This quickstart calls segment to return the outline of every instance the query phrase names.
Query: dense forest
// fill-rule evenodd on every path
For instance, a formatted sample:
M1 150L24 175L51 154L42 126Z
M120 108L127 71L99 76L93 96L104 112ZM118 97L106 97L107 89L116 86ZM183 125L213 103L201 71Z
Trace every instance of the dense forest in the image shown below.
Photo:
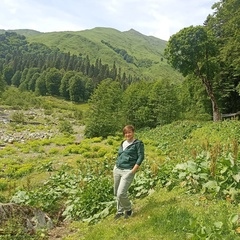
M185 28L173 35L163 47L163 42L132 31L128 32L132 36L137 47L130 47L121 42L117 47L111 40L107 41L101 38L102 34L107 29L101 28L91 30L81 36L77 35L74 42L79 48L87 42L92 48L82 47L82 52L74 53L64 47L48 44L59 36L59 42L63 35L45 35L38 32L29 37L13 32L5 32L0 35L0 54L1 93L7 90L9 86L15 86L20 92L31 91L37 96L53 96L77 103L84 103L89 102L90 106L86 134L90 136L108 135L115 132L124 122L130 122L139 127L154 127L182 119L212 120L216 121L221 120L221 114L237 112L240 106L240 73L239 69L240 61L239 53L240 49L239 38L240 34L239 29L240 19L239 15L240 3L236 0L221 0L213 5L214 13L208 16L202 26L192 26ZM143 40L152 44L144 46L151 52L157 52L158 61L147 58L137 58L131 49L140 48L137 42ZM113 56L119 56L125 64L122 64L112 56L112 63L104 63L101 57L89 58L87 50L92 57L95 51L95 56L105 48L112 51ZM156 77L144 74L148 71L154 72L158 62L166 64L168 60L168 69L172 66L172 70L169 74ZM94 45L93 41L88 40L87 34L98 41L100 45ZM64 34L64 39L70 43L72 35L67 31L68 39ZM174 75L173 67L179 74ZM164 54L159 50L164 48ZM101 56L105 58L104 51ZM127 35L121 34L122 38Z
M86 102L96 86L104 79L111 78L112 80L121 82L123 87L128 85L133 81L137 81L138 79L124 73L121 76L121 73L114 63L111 68L108 64L103 64L101 59L96 59L95 63L91 63L88 56L82 58L81 54L77 55L62 52L57 48L50 48L43 44L39 43L28 43L25 37L14 32L7 32L1 35L1 60L0 69L4 83L8 85L12 85L18 88L22 91L32 91L39 95L62 96L64 99L76 102Z

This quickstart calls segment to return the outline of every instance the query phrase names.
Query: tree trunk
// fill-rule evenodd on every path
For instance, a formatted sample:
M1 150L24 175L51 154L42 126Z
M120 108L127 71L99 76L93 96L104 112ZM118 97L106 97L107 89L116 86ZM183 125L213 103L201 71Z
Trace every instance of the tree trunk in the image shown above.
M214 121L219 121L221 120L221 116L218 106L216 99L214 95L211 83L206 77L202 76L201 75L201 79L206 89L207 93L210 98L212 104L213 120Z
M218 105L217 105L215 97L213 95L213 99L211 98L212 105L213 115L213 121L220 121L221 119L221 115L218 108Z

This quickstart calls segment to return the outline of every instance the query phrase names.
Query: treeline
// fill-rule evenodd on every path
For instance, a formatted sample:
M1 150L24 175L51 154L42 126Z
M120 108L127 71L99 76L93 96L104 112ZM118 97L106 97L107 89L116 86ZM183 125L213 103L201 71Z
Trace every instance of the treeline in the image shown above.
M110 43L103 40L100 41L111 49L118 54L122 56L122 57L127 63L131 63L138 67L143 67L148 68L152 66L153 65L153 61L147 58L138 60L134 58L134 57L129 54L128 53L125 49L117 48L113 47ZM161 58L161 61L163 61L163 58Z
M39 95L46 96L44 95L60 96L67 100L78 102L86 102L96 87L103 79L110 78L119 82L123 88L125 88L134 81L138 81L139 77L128 75L115 65L115 61L111 67L107 64L103 64L101 59L96 59L94 64L91 62L88 56L84 56L80 54L78 56L73 54L61 52L58 48L50 48L43 44L39 43L28 43L25 37L13 32L8 32L0 35L0 71L3 82L10 86L13 85L21 90L32 91Z
M183 119L206 120L210 120L212 115L205 113L211 111L209 104L200 103L192 109L191 107L196 103L196 99L194 98L190 101L191 96L189 94L182 86L159 80L153 82L141 81L133 83L125 90L122 89L119 83L110 79L106 79L100 83L91 96L89 102L89 108L88 115L85 121L86 126L85 131L85 137L97 137L99 136L106 137L110 135L114 135L121 130L123 125L131 123L138 129L145 128L154 128L157 126L168 124L174 121Z
M126 50L124 49L117 48L113 47L110 43L103 40L101 40L101 42L110 48L115 52L118 54L120 54L125 61L129 63L134 63L134 57L128 54Z

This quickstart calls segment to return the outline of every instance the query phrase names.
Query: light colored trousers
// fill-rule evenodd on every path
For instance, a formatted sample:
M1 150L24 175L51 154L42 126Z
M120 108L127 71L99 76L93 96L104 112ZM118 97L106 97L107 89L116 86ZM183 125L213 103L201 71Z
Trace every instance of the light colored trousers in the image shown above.
M120 169L115 166L113 171L114 183L114 196L116 197L117 201L117 212L120 213L124 213L122 212L127 211L131 210L131 203L128 197L128 190L134 178L135 174L133 174L131 170L125 169Z

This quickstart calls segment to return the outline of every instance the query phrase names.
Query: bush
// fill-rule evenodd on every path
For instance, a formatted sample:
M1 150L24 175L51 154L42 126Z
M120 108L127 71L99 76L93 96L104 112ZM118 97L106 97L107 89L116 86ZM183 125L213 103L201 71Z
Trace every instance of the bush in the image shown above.
M66 120L62 121L61 121L59 125L59 131L66 134L73 134L74 130L73 132L73 128L70 122Z
M8 184L7 180L0 178L0 190L3 191L7 190ZM1 195L0 197L0 203L1 201Z
M25 121L25 117L23 112L21 111L17 111L13 113L12 113L10 117L11 121L19 123L24 123Z

